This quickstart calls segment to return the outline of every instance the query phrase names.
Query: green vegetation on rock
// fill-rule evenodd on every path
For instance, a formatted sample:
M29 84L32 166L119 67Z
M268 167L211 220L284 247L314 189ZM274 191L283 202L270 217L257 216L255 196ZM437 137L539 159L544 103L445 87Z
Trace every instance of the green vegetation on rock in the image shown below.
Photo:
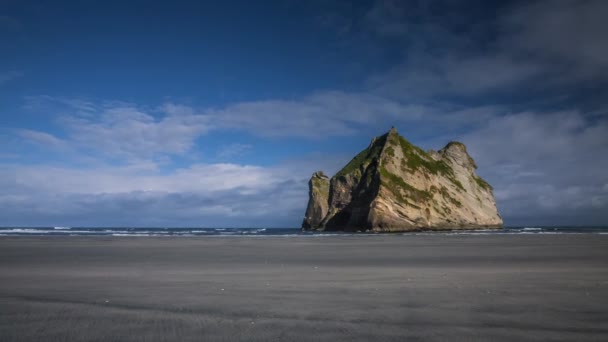
M390 157L394 157L395 155L395 154L394 150L392 146L388 146L385 150L385 151Z
M399 142L401 146L403 154L406 160L405 165L408 170L415 172L422 168L430 173L434 175L442 175L449 179L455 186L461 190L466 191L460 181L456 179L453 169L449 164L442 160L435 160L427 153L418 147L412 144L403 137L399 136Z
M452 183L454 183L459 189L465 191L466 193L466 190L460 181L454 178L449 178Z
M493 190L493 187L479 176L474 175L473 178L474 180L479 186L488 191Z
M313 184L313 189L317 190L317 189L322 192L325 193L329 190L329 183L327 180L323 180L316 178L312 178L311 180Z
M432 199L432 193L428 191L420 190L403 181L402 178L389 172L385 167L380 167L380 173L382 178L383 184L397 196L398 200L408 202L399 191L400 189L407 193L407 197L418 203L422 202L426 202Z
M466 149L466 146L462 143L458 141L451 141L444 147L447 148L448 148L455 145L460 147Z
M329 179L322 171L318 171L313 174L310 180L311 184L311 191L315 193L318 196L327 197L329 192Z
M462 207L462 203L451 196L447 188L443 186L439 189L439 193L443 196L442 197L446 199L458 207Z
M361 166L371 163L372 160L380 155L383 146L386 140L387 134L386 134L374 140L372 144L367 148L358 154L342 169L333 177L338 177L346 175L356 170L359 170Z
M396 129L392 128L389 132L373 139L366 149L360 152L330 179L319 172L314 174L310 183L311 187L309 205L303 227L307 229L342 230L356 229L401 230L500 226L502 222L496 211L491 193L485 194L479 188L491 190L491 186L481 178L476 176L474 170L476 166L461 142L450 142L444 149L424 151L399 135Z

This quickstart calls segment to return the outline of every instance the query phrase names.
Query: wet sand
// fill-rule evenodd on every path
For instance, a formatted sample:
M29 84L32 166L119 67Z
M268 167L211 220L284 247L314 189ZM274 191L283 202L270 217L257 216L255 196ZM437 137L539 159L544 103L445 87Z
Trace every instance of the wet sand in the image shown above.
M608 235L408 235L402 236L161 238L147 237L0 237L0 341L6 341L401 341L405 340L470 341L607 341L608 334Z

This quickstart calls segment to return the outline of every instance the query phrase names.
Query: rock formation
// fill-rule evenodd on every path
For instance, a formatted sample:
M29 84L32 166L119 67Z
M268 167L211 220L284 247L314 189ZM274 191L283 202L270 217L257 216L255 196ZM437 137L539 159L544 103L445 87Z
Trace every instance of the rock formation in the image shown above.
M321 171L314 172L309 182L309 201L306 212L306 216L302 225L303 229L313 229L319 227L323 218L327 215L328 209L328 198L330 185L328 177Z
M321 172L315 172L309 183L309 201L302 228L306 230L387 231L403 231L429 229L457 229L502 228L502 220L497 209L491 186L475 173L476 164L468 154L464 143L450 142L442 150L426 152L410 143L393 128L388 133L373 139L368 147L352 159L346 166L330 179Z

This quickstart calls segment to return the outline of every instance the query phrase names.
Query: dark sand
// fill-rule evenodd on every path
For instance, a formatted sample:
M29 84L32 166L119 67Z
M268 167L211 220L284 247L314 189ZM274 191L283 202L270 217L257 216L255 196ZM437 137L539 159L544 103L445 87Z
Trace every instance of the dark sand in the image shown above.
M339 237L203 238L0 237L0 341L279 341L401 341L405 340L486 341L594 341L608 341L608 235L505 235L480 236L410 235L406 236Z

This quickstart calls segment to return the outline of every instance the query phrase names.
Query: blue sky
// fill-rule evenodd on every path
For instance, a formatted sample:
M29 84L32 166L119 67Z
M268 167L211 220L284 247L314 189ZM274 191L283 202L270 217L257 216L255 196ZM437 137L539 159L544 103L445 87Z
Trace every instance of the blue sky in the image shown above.
M498 206L507 225L596 225L608 223L608 107L608 39L608 3L601 1L370 1L342 2L284 0L259 2L113 1L2 1L0 7L0 225L137 226L299 226L307 203L307 180L315 169L334 173L376 136L396 125L402 135L422 147L438 149L451 140L464 141L477 162L479 173L494 185Z

